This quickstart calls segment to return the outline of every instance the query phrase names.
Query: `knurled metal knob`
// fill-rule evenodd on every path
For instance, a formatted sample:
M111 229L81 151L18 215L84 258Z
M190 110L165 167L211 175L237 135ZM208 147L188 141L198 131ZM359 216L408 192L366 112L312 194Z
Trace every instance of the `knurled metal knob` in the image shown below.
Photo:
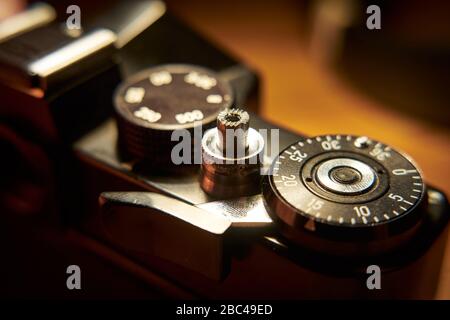
M254 129L249 127L250 117L248 113L239 109L226 109L219 114L217 121L217 128L208 130L204 135L202 141L202 167L200 184L203 190L210 195L216 198L224 199L251 195L260 192L260 173L264 147L264 140L260 133Z
M219 149L222 150L222 154L231 157L242 157L248 149L248 144L247 139L250 119L249 115L246 111L239 109L226 109L219 113L217 120L217 127L219 135L218 144Z

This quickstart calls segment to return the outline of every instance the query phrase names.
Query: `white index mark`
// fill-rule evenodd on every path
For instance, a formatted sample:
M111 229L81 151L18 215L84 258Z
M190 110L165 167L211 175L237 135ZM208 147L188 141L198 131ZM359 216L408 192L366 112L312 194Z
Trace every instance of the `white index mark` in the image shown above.
M292 153L288 151L286 151L284 152L290 155L292 155Z
M344 221L343 217L340 217L339 219L339 223L342 224Z
M414 189L411 191L420 193L421 191L422 190Z
M355 222L356 222L354 218L351 218L351 224L355 224Z
M404 200L402 201L410 205L412 205L414 204L406 200Z
M402 211L407 211L407 209L401 206L400 205L400 209L404 210Z
M413 195L410 195L410 197L414 199L418 199L418 197Z
M375 222L379 222L379 221L378 217L374 216L373 218Z
M336 138L337 140L341 140L341 136L339 135L337 135Z
M397 211L393 210L393 212L397 217L399 214Z
M306 140L308 144L311 144L312 142L312 140L310 139L308 139Z
M298 149L294 146L292 146L290 147L294 150L296 150Z
M327 221L331 221L332 217L333 216L329 215L328 214Z
M364 224L367 224L367 220L366 217L362 216L362 221L363 219Z
M316 137L316 140L319 142L322 140L320 136Z
M347 135L349 136L346 136L346 140L349 141L351 140L351 136Z
M414 176L411 178L416 179L420 179L420 176Z
M422 183L414 183L414 185L418 186L422 186Z
M298 142L298 145L301 147L305 146L304 145L304 143L300 142Z
M281 155L280 154L279 158L284 159L285 159L285 157Z
M388 220L391 218L386 214L384 214L384 217Z

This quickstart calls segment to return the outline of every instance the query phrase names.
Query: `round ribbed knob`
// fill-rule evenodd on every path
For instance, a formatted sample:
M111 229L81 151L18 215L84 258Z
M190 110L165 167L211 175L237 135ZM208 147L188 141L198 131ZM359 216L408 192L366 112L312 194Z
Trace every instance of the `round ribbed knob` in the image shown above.
M218 143L218 147L222 152L222 154L228 157L240 157L244 156L248 149L248 141L247 143L250 116L246 111L239 109L226 109L219 113L217 120L217 127L219 135Z
M254 129L249 127L250 118L247 112L237 109L227 109L219 114L217 121L218 127L207 131L204 135L202 141L202 168L200 184L203 190L211 196L224 199L229 198L251 195L260 192L260 171L264 148L264 140L260 133Z

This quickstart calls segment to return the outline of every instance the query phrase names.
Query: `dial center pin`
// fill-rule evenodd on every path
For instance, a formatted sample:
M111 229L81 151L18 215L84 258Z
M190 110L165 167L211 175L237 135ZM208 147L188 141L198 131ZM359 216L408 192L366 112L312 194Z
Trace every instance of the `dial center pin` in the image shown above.
M333 180L338 183L345 184L352 184L360 180L361 176L359 172L356 170L352 168L348 167L339 167L332 170L331 169L330 178Z
M363 192L369 189L374 183L376 179L374 171L366 164L358 160L346 158L337 158L328 160L320 164L316 172L316 176L318 181L322 186L331 191L336 193L351 194L355 194Z

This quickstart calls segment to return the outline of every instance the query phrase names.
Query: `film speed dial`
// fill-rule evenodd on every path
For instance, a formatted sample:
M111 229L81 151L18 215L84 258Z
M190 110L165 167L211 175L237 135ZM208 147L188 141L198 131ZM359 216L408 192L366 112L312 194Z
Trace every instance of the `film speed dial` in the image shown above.
M327 135L305 139L291 145L281 152L274 160L269 173L263 185L263 193L265 204L269 213L278 224L283 235L300 246L334 255L371 255L389 251L400 246L412 236L421 224L423 213L421 209L426 193L420 170L409 158L385 144L368 138L349 135Z
M228 82L220 79L216 73L211 70L198 66L182 64L168 64L147 69L129 77L115 91L114 101L119 133L119 143L122 153L133 160L143 160L157 165L158 170L171 164L171 153L173 146L179 142L171 140L172 134L175 130L183 129L188 130L193 143L194 137L194 128L201 126L203 131L213 126L220 111L231 106L234 99L233 91ZM190 149L194 152L194 146Z

